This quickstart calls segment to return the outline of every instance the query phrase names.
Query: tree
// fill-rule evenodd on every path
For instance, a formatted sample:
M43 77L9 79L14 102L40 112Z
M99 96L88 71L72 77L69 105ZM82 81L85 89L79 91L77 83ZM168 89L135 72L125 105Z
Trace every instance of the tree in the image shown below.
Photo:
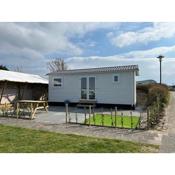
M19 72L23 72L23 67L21 66L16 66L14 69L14 71Z
M60 58L58 58L56 59L47 63L49 64L47 65L50 72L56 72L64 70L67 70L68 68L67 64L65 63L64 59Z
M5 70L9 71L9 70L6 66L2 65L0 65L0 70Z

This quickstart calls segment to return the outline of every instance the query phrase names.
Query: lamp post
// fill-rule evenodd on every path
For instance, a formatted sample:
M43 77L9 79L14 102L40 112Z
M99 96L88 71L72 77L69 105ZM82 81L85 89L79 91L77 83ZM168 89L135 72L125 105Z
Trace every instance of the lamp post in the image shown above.
M162 59L165 57L163 55L159 55L157 58L159 59L160 65L160 84L162 84Z

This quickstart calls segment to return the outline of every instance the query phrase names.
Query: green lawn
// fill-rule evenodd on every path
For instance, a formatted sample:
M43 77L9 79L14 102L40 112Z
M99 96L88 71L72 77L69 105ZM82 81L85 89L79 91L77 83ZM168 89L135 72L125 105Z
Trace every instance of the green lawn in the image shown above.
M122 116L117 116L116 119L116 125L117 127L130 128L136 128L139 122L139 117L133 116L132 115L132 120L130 116L126 116L120 117ZM107 114L104 115L103 125L105 126L115 126L115 117L113 116L111 120L111 116ZM96 114L95 117L91 117L90 120L90 124L92 125L96 124L94 125L102 125L102 115L100 114ZM89 124L89 119L86 119L86 124ZM122 123L122 119L123 121L123 126ZM113 125L112 124L113 122ZM131 124L132 123L134 124Z
M0 125L0 152L7 153L11 152L16 153L44 153L42 152L49 153L53 153L57 152L62 153L100 153L131 152L158 152L158 146L152 145L143 144L119 140L105 139L89 137L73 135L53 133L51 132L41 131L29 129L13 127L9 126Z

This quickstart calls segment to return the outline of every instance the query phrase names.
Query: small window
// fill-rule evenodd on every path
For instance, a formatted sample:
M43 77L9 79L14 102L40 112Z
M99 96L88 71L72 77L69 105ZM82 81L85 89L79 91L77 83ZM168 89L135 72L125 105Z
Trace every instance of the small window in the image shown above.
M54 86L56 86L61 87L62 85L62 78L54 78L53 81Z
M113 80L114 82L118 82L119 80L119 79L118 75L114 75Z

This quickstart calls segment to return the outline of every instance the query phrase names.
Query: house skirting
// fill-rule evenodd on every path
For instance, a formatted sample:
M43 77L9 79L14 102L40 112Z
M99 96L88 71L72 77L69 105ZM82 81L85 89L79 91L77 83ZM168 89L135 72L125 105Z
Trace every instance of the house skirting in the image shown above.
M96 103L96 107L98 108L102 107L107 108L112 108L117 107L118 109L122 109L135 110L135 105L125 104L114 104L100 103ZM49 106L65 106L65 103L63 102L49 102ZM70 104L69 102L69 106L74 107L75 107L80 103L75 103L71 102Z

